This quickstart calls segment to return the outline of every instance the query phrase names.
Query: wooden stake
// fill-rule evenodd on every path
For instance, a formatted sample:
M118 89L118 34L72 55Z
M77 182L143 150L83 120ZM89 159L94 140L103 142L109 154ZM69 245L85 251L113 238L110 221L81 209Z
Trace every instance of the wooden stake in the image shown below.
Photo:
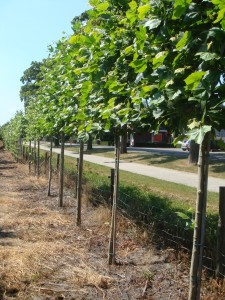
M37 176L39 179L40 175L40 141L38 138L37 143Z
M49 161L49 170L48 185L48 196L51 196L51 188L52 172L52 151L53 141L53 137L51 136L50 144L50 148Z
M210 137L210 132L205 134L204 140L200 146L199 152L198 169L198 175L199 179L196 203L195 222L194 234L193 239L193 245L191 263L190 273L189 296L188 300L200 300L201 277L202 267L202 263L204 244L205 233L206 215L207 190L208 182L208 172Z
M217 233L217 245L216 270L216 276L222 278L224 278L225 272L225 266L224 268L225 260L224 258L225 254L225 187L220 187L219 192L219 217Z
M77 226L81 225L81 208L82 190L82 181L83 163L83 156L84 144L82 140L80 140L79 158L78 170L77 187L77 223L76 221Z
M120 143L119 138L117 135L115 138L115 164L114 183L113 199L112 212L111 222L110 233L109 248L108 259L108 264L110 265L115 264L116 260L115 261L116 251L116 231L117 211L118 192L119 174L119 168L120 148Z
M59 197L58 206L61 207L63 206L63 193L64 177L64 150L65 136L63 131L61 134L61 149L60 162L60 166L59 183Z

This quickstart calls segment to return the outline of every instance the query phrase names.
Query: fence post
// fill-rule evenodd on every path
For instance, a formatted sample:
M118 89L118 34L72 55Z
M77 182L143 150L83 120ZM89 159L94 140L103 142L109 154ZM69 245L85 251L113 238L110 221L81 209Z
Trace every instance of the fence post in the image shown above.
M225 186L219 188L219 218L217 232L217 244L216 263L216 276L219 277L224 277L225 273L224 271L225 269L225 258L224 260L225 252Z

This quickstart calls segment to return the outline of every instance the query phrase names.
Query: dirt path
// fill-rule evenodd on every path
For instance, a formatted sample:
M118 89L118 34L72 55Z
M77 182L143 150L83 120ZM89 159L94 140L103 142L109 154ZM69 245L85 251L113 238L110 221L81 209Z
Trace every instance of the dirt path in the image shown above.
M0 149L0 262L0 299L51 300L111 299L115 300L138 299L166 300L187 299L188 271L183 262L172 262L175 258L173 250L160 251L146 245L146 237L130 221L121 217L118 222L118 234L117 238L118 244L117 256L120 260L120 265L108 267L107 260L108 239L110 212L104 207L94 208L86 202L83 206L81 227L75 227L75 200L67 190L65 198L65 207L58 209L57 204L57 189L53 186L53 192L55 196L47 197L47 180L42 178L38 180L32 176L28 176L28 170L27 166L16 164L8 153ZM206 291L202 299L224 299L211 295Z

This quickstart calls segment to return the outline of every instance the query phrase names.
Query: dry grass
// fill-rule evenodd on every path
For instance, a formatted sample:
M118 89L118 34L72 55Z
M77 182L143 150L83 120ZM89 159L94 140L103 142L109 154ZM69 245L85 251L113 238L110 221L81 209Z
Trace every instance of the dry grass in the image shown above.
M0 218L0 299L7 300L11 299L26 300L47 300L116 299L159 299L166 300L171 298L176 299L187 299L188 275L188 268L179 258L173 250L156 249L149 244L148 234L142 231L131 221L122 216L118 216L117 231L117 265L109 267L107 263L108 238L109 234L110 210L104 206L93 207L86 201L82 208L82 224L79 228L75 224L75 200L67 189L64 193L65 205L62 209L57 207L57 187L53 186L52 193L56 196L46 197L46 191L47 181L42 178L38 180L31 176L27 176L27 167L19 165L17 169L5 169L0 181L0 203L1 207ZM217 299L222 299L222 286L219 293L215 293L215 288L212 288L211 295L220 295Z

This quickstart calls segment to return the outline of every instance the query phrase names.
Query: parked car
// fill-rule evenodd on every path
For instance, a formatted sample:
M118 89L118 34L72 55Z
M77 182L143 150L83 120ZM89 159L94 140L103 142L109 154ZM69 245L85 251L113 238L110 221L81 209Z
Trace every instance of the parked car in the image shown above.
M219 145L218 145L217 141L211 141L210 144L210 151L214 152L215 151L219 151L220 149ZM188 150L189 152L190 148L190 140L184 140L181 145L181 149L184 151Z
M184 151L188 150L189 152L190 148L190 141L188 140L184 140L181 145L181 149Z

